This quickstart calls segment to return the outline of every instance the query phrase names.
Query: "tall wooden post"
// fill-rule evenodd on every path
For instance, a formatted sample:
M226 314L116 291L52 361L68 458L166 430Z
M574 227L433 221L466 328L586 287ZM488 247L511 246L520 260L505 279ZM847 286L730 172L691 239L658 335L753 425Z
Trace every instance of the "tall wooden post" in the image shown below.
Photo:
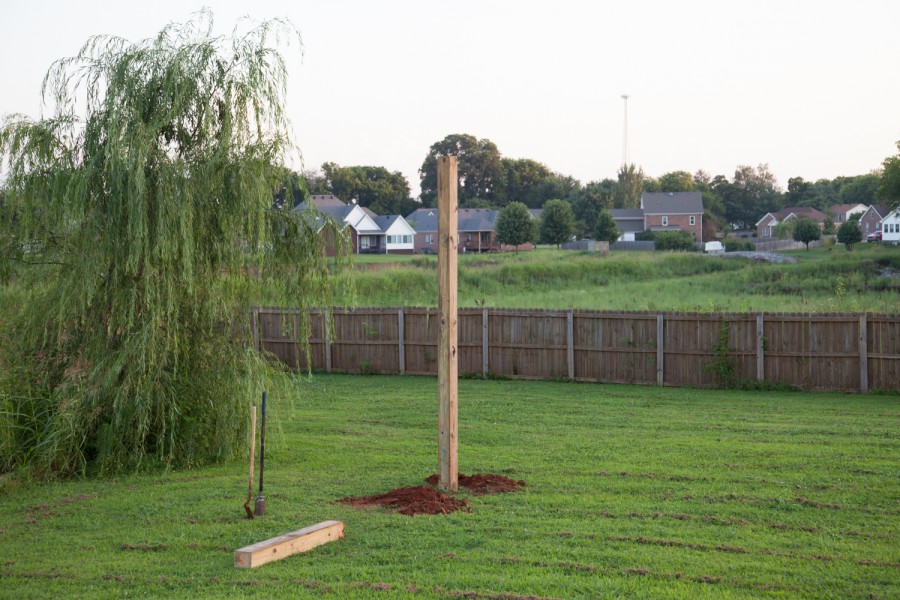
M440 315L438 369L439 401L439 487L452 492L458 490L458 350L457 278L458 226L457 185L457 158L453 156L438 157L437 166L438 198L438 224L439 246L438 252L439 304Z

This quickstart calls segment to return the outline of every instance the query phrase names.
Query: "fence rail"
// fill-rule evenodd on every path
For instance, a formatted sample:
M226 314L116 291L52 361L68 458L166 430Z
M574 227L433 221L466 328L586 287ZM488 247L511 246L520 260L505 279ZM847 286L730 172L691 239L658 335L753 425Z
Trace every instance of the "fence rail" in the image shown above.
M867 391L871 389L900 390L900 315L858 314L717 314L507 309L459 309L459 373L527 379L549 379L704 387L720 386L724 380L769 382L813 390ZM270 353L292 369L366 373L436 374L439 317L436 308L343 308L310 311L309 356L298 338L300 313L295 310L259 307L251 310L251 329L256 347Z

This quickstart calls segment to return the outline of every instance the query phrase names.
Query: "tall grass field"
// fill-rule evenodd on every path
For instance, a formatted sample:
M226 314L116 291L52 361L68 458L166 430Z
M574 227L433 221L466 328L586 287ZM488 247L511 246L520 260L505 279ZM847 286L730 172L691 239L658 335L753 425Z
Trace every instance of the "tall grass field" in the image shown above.
M528 252L459 256L459 304L464 307L542 308L612 310L653 310L703 312L864 312L893 313L900 310L900 247L877 244L857 244L851 253L839 247L782 252L798 261L794 264L771 264L743 258L719 257L693 253L614 251L607 256L586 252L544 249ZM435 256L353 256L354 269L337 277L337 304L349 306L437 306L437 260ZM261 289L258 295L259 302L290 305L292 300Z
M247 497L247 460L183 472L31 484L6 476L0 497L0 596L22 598L218 597L435 598L528 599L561 598L898 598L900 592L900 396L718 391L566 383L464 380L459 383L460 469L462 473L500 473L528 484L515 493L479 496L461 492L471 512L408 517L377 508L358 510L338 502L341 498L381 493L398 487L419 485L437 469L437 388L435 379L411 377L318 375L293 379L285 391L271 393L266 461L267 516L247 521L242 506ZM234 549L328 519L344 520L346 538L250 571L232 567Z

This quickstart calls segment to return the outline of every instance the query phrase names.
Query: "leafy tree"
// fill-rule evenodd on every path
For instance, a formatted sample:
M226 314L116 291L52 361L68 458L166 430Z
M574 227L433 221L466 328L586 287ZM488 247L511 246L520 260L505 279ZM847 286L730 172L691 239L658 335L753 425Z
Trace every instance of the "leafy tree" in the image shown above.
M621 166L617 174L618 180L618 185L614 202L615 208L638 208L640 205L640 201L644 176L643 170L633 164Z
M619 238L620 233L617 228L615 220L608 210L602 210L597 219L593 234L595 240L613 243Z
M797 219L792 232L792 239L805 244L807 251L810 242L821 239L821 230L818 223L811 219L805 217L801 217Z
M857 222L855 221L846 221L838 228L837 237L837 241L845 245L845 246L848 251L852 251L853 245L862 241L862 232Z
M570 195L570 200L576 223L576 234L581 236L590 235L596 227L598 217L606 209L613 207L616 188L616 182L610 178L599 182L590 182Z
M522 202L529 206L540 206L541 202L534 204L533 195L537 187L545 180L553 175L550 169L541 163L530 159L519 159L501 158L501 167L503 172L502 183L502 191L498 196L498 205L504 206L511 202Z
M868 174L849 178L847 178L841 183L839 194L839 203L844 204L863 204L868 206L876 203L876 196L879 183L879 177L874 174Z
M780 198L780 194L775 177L769 170L767 165L762 164L755 168L743 165L736 169L733 181L729 182L724 178L714 180L714 189L723 199L727 221L737 229L749 229L762 216L767 212L773 211L776 207Z
M880 201L888 203L893 208L897 208L900 204L900 152L898 154L885 159L882 164L882 172L877 192L877 196ZM897 144L898 151L900 149L900 140Z
M290 149L284 115L285 64L275 42L298 35L287 23L269 20L234 38L213 37L211 12L202 12L195 22L168 25L158 36L134 44L113 36L92 37L76 56L54 62L44 81L43 94L55 100L55 115L38 121L14 114L0 125L0 162L9 165L5 194L18 218L0 222L4 235L29 245L45 279L9 319L16 334L3 337L0 395L5 403L0 422L5 435L0 450L0 470L26 464L37 474L85 472L90 464L109 472L151 464L190 465L232 457L246 444L247 404L263 388L268 366L248 344L247 310L249 288L241 274L252 268L303 308L326 301L328 272L316 226L291 210L274 210L271 193L279 184L279 168ZM309 337L306 320L300 323L300 340Z
M529 195L526 202L529 208L538 208L543 206L548 200L555 199L567 199L578 191L581 187L580 182L572 177L553 172L551 175L543 180L534 187Z
M792 239L797 222L797 220L790 220L782 221L773 227L773 235L778 239L786 240L787 239Z
M502 185L503 173L501 163L501 157L496 145L488 139L478 139L468 134L452 134L433 144L430 148L419 170L421 185L421 205L427 207L435 206L437 195L437 157L442 156L453 155L458 157L458 200L461 205L474 198L482 198L492 203L496 201Z
M410 198L410 186L405 176L398 171L392 172L381 166L351 166L345 167L328 162L321 165L328 191L344 201L354 200L361 206L369 208L379 214L408 214L417 208L418 204Z
M695 191L695 186L693 178L690 173L683 171L675 171L665 174L659 178L659 187L661 192L686 192Z
M831 235L835 234L835 223L833 218L829 216L826 216L823 223L822 233L827 235Z
M511 202L499 212L496 228L497 239L500 243L512 245L517 247L533 240L535 236L535 222L524 203L518 202Z
M560 244L571 239L574 232L574 217L570 204L564 200L554 199L546 202L543 207L543 212L540 229L540 238L543 243L555 244L559 248Z
M655 250L662 251L670 250L675 251L689 251L693 250L693 244L695 240L695 236L693 232L685 231L654 231L652 237L655 246Z

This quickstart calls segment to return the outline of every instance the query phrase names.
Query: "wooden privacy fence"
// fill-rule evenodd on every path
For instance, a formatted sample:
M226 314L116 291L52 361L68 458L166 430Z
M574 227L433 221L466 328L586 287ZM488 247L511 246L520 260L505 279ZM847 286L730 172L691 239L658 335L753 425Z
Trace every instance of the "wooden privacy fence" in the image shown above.
M459 310L459 370L461 374L529 379L563 379L588 382L607 382L699 387L721 386L724 381L756 381L795 386L802 389L855 391L900 390L900 315L850 314L718 314L580 311L476 308ZM255 308L250 311L255 347L270 353L291 368L343 372L436 375L439 319L436 308L342 308L310 311L309 365L304 347L297 337L300 314L295 310ZM333 335L329 335L328 318L333 320Z

